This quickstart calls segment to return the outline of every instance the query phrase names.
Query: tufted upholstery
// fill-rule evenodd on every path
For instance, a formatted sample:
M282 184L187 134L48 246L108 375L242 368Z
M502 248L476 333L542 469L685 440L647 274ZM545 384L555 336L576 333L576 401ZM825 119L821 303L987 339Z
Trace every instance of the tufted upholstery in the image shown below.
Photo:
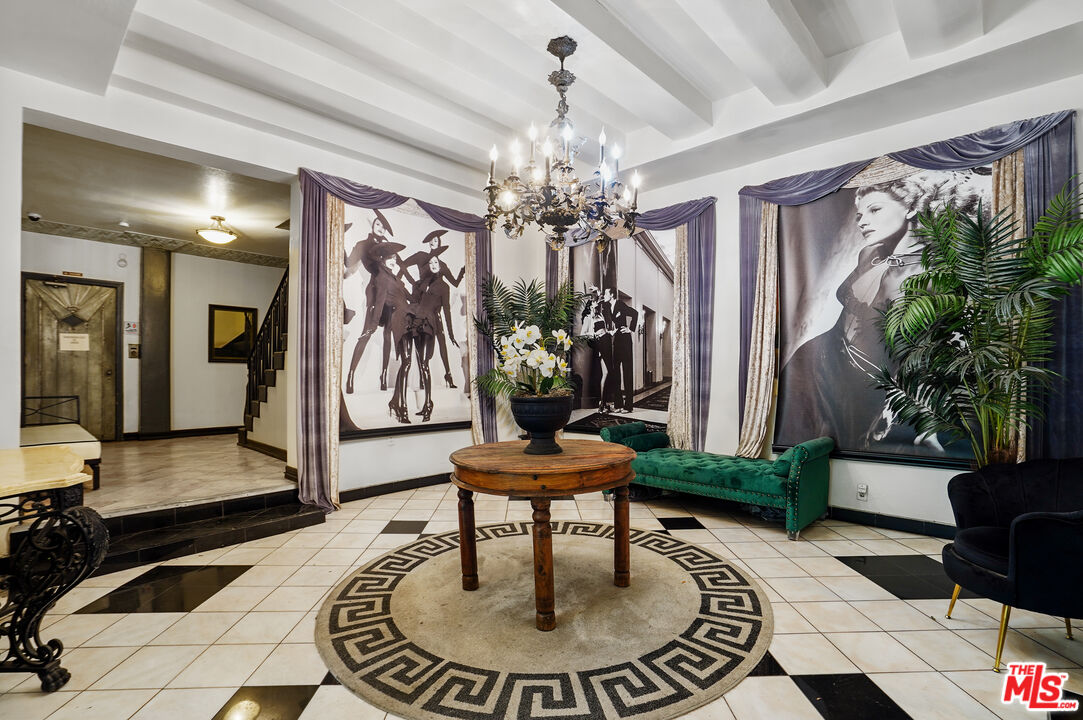
M660 488L786 509L786 527L791 537L826 511L829 476L828 455L835 445L830 438L819 438L790 448L776 460L753 459L670 448L665 433L648 433L641 421L601 429L602 440L623 444L636 450L638 455L631 465L636 474L635 483Z

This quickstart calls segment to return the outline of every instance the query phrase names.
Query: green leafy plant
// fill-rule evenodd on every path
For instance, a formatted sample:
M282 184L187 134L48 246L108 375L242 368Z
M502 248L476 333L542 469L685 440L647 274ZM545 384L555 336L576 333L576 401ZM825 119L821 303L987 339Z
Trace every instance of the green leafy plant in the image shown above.
M1080 188L1072 181L1053 200L1028 237L1018 237L1018 223L1007 211L986 219L980 209L975 219L952 209L920 216L916 235L923 244L922 272L903 280L901 295L890 303L883 320L888 352L897 369L880 368L876 386L886 391L888 406L897 418L923 434L944 433L952 439L968 439L978 466L1016 460L1020 431L1043 412L1039 398L1051 388L1058 375L1044 365L1053 349L1052 328L1054 302L1083 280L1083 227Z
M488 338L500 361L497 367L476 377L475 383L479 390L490 396L541 396L572 393L569 377L568 354L574 343L582 340L569 334L575 314L583 300L583 294L575 292L570 283L563 284L552 297L547 297L543 283L535 279L529 282L520 278L510 289L495 277L490 277L482 287L482 316L474 318L476 328Z

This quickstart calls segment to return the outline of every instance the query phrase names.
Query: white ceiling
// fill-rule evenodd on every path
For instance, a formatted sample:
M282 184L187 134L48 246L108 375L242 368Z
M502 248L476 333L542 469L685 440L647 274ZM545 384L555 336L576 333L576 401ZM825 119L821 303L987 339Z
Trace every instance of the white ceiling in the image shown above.
M102 85L146 95L404 172L473 195L483 183L489 145L505 145L533 121L544 126L553 116L557 96L545 79L558 63L544 51L549 38L568 33L580 44L566 66L579 77L569 92L572 117L583 134L594 137L603 125L609 137L627 147L624 167L640 166L649 186L660 186L1083 72L1083 3L1076 0L304 0L136 0L122 42L114 31L82 42L59 59L26 37L55 23L61 6L79 6L79 0L7 0L0 14L23 19L16 47L0 54L0 63L89 90ZM93 57L90 80L69 78L84 52ZM0 48L13 33L10 22L0 24ZM112 52L117 61L105 71L103 60ZM122 15L124 2L105 2Z
M122 233L128 232L261 255L287 257L289 232L275 227L290 218L290 186L30 125L24 125L22 213L38 213L48 225L25 225L31 229L57 224ZM214 246L196 236L196 230L211 225L210 215L225 215L227 226L239 233L237 239L225 246Z

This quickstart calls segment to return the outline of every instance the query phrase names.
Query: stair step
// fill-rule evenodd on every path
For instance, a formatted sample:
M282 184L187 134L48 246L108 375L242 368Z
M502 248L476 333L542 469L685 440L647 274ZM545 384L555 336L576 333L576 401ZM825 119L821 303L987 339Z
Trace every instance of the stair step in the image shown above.
M254 429L253 415L246 413L244 416L244 426L245 430L250 431Z
M285 351L288 346L287 341L287 333L283 331L280 335L278 343L280 349Z
M258 401L263 403L267 402L268 392L266 385L261 384L257 386L257 393Z
M257 399L249 402L250 408L250 414L254 417L260 417L260 403Z
M276 387L277 381L277 370L272 369L268 369L264 371L264 384L268 387Z
M325 515L319 507L293 503L232 513L225 515L181 524L158 527L135 532L116 534L111 537L107 556L99 572L110 572L146 563L163 561L253 540L325 522Z
M285 370L285 351L277 351L272 354L272 367L276 370Z

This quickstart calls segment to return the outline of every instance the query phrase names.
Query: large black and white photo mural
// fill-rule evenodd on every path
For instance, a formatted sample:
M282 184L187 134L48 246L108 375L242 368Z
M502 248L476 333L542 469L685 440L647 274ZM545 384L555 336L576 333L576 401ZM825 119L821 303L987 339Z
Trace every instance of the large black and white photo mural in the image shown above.
M886 182L845 187L808 204L780 207L778 244L779 260L779 382L774 444L787 447L821 435L834 437L837 450L844 454L939 459L969 457L967 443L946 444L949 439L935 435L916 435L912 427L896 421L886 404L885 392L875 387L872 378L881 367L890 369L881 322L882 313L899 294L902 281L921 270L921 243L914 233L919 214L950 206L973 217L980 210L987 215L992 205L992 167L987 166L961 171L918 170Z
M658 429L666 426L673 364L672 341L675 231L640 231L633 236L611 243L601 253L590 243L570 249L571 278L575 288L588 294L574 326L575 334L589 337L588 343L573 348L572 368L577 387L575 407L568 430L597 433L601 427L639 419Z
M465 427L470 423L469 393L471 389L466 337L465 234L440 227L413 200L395 208L376 210L346 205L344 218L343 313L340 434L345 437Z

